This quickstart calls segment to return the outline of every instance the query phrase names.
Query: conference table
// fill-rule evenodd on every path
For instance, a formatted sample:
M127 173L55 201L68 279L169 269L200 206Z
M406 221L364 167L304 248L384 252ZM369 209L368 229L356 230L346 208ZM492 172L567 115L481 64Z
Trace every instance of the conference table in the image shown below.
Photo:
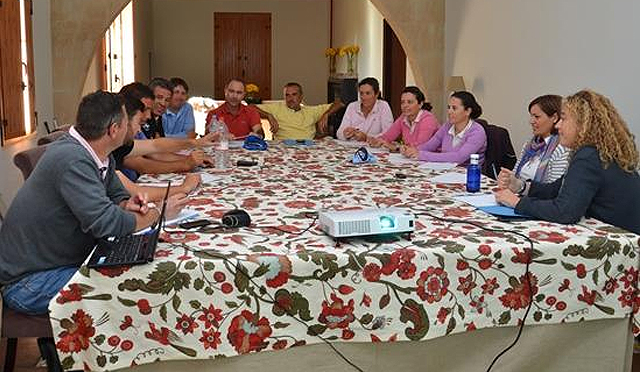
M224 229L214 225L188 231L169 226L162 233L153 262L143 265L94 270L83 266L50 304L50 315L60 360L65 368L101 371L139 366L135 370L263 370L357 370L349 361L363 370L485 370L495 355L512 342L524 320L526 326L516 346L499 361L495 370L560 370L569 366L585 370L624 370L629 367L633 335L640 335L640 299L638 289L640 258L640 237L591 218L572 226L533 220L500 220L454 198L466 192L463 183L439 183L437 176L465 173L463 168L446 170L415 162L398 162L397 155L376 151L377 163L354 165L350 160L358 145L325 138L310 146L293 146L272 142L266 152L251 152L238 147L231 150L231 160L256 158L261 165L223 170L203 169L203 184L190 198L188 207L217 222L225 212L235 208L246 210L252 219L251 227ZM397 207L415 214L415 231L411 237L391 235L350 238L337 242L322 231L316 218L319 210L349 210ZM143 181L163 182L182 179L180 174L144 176ZM491 192L496 183L483 178L481 192Z

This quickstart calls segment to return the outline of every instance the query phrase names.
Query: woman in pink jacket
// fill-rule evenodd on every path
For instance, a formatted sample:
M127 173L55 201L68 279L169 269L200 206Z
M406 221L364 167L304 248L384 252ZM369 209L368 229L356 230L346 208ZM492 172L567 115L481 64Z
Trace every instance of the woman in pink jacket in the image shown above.
M404 89L401 95L401 108L402 114L391 126L387 131L378 136L367 138L367 142L373 147L385 147L391 151L399 151L400 145L396 140L401 139L403 144L411 146L418 146L428 141L438 129L439 125L436 118L430 111L431 107L430 103L425 101L425 97L421 90L414 86L409 86Z
M487 138L483 127L475 121L482 113L482 108L471 93L464 91L457 91L450 96L448 107L448 120L428 142L417 146L411 145L403 147L402 152L406 157L432 162L449 162L464 165L468 164L471 154L479 154L481 165L484 160L484 155L487 144Z

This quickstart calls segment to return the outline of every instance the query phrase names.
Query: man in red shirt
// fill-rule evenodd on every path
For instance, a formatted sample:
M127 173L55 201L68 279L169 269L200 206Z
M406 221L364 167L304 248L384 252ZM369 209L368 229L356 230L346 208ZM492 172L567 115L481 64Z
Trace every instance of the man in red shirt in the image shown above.
M225 103L208 113L206 120L206 131L209 132L209 126L215 114L218 118L224 122L235 139L242 139L251 134L257 135L263 138L263 134L259 112L253 107L241 103L245 96L245 85L243 81L238 79L231 79L225 87Z

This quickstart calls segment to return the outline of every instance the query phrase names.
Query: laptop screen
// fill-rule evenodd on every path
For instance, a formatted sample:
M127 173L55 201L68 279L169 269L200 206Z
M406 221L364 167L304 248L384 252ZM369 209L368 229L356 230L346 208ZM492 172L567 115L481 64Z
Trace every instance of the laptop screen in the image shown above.
M162 228L163 223L165 219L164 217L168 198L171 185L171 181L169 181L167 187L164 198L162 202L162 207L158 219L154 224L152 228L155 232L159 232Z

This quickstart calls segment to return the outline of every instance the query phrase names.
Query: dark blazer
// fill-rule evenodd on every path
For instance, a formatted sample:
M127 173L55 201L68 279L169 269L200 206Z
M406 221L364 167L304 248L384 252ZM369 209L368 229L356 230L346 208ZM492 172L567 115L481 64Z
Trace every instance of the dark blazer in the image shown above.
M525 214L549 221L567 224L576 223L583 216L595 218L602 221L625 229L640 235L640 175L636 172L631 173L623 171L614 161L605 169L601 163L597 149L588 145L577 150L571 160L566 175L552 183L546 184L532 182L528 195L521 198L515 208L516 212Z

